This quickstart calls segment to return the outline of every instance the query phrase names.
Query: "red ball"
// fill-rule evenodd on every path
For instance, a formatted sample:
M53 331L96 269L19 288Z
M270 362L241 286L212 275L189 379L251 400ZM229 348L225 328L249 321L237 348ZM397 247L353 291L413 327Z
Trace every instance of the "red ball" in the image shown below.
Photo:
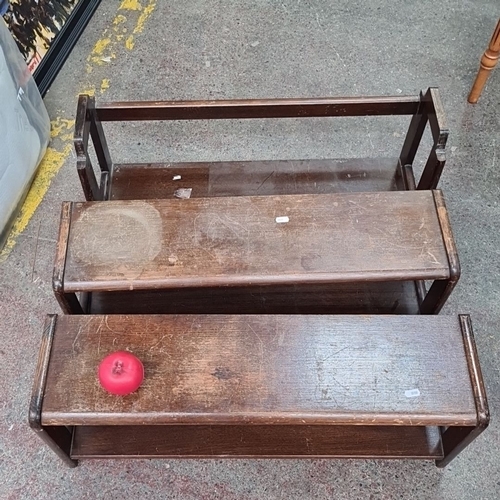
M142 363L137 357L130 353L125 351L118 351L110 354L101 361L98 371L98 375L101 386L108 392L112 394L124 396L135 392L140 386L144 378L144 368Z

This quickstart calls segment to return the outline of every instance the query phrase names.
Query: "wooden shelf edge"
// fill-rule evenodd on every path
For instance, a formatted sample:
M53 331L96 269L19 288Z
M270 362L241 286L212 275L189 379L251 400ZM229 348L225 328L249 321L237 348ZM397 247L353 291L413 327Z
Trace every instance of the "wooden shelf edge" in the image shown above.
M425 269L408 271L404 269L398 270L381 271L377 270L360 272L356 271L347 271L340 273L319 273L303 276L296 274L267 275L211 276L204 278L200 278L196 276L149 279L129 279L109 281L66 281L65 286L65 292L70 293L85 291L105 291L160 290L165 290L183 288L207 288L224 286L245 287L249 282L253 286L287 285L344 284L388 281L408 281L448 279L449 275L446 268L429 270Z
M404 415L393 413L333 412L301 412L295 414L291 412L229 413L214 412L210 413L164 413L150 412L122 413L100 412L96 413L58 412L45 411L42 416L42 424L46 426L104 426L108 427L123 426L139 426L145 424L153 426L198 426L202 425L223 426L281 426L285 425L308 426L375 427L379 426L404 427L444 426L442 427L474 427L476 423L476 415L466 414L416 414Z

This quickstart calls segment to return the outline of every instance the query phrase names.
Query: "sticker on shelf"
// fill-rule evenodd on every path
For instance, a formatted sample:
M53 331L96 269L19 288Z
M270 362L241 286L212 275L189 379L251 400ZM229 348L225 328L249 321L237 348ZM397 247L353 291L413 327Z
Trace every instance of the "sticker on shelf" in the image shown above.
M408 398L414 398L420 396L420 392L418 388L414 388L416 389L406 390L405 392L405 396Z
M289 217L287 216L280 216L275 218L277 224L278 223L288 223L289 221Z

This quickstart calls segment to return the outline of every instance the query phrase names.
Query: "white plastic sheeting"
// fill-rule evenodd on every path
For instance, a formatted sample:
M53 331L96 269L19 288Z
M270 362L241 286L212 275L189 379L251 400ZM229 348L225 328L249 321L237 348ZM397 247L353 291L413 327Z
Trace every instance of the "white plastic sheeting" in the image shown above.
M0 249L3 247L14 218L29 188L39 163L45 153L50 137L50 121L37 87L4 21L0 17Z

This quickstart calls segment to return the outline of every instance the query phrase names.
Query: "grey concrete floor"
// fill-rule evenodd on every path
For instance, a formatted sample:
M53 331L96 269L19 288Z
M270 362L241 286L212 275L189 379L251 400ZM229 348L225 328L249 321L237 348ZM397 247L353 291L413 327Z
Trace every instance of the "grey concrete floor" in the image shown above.
M295 0L246 2L241 0L195 0L191 2L112 0L103 2L44 100L56 127L52 146L53 172L62 164L42 202L0 270L0 499L43 498L184 498L188 499L359 498L500 499L500 429L497 416L500 409L500 319L500 69L492 75L478 106L466 105L466 96L478 66L478 62L500 14L499 0L394 2ZM60 311L51 292L51 274L61 201L83 199L70 149L70 128L56 128L74 118L77 93L95 88L98 100L320 96L414 94L430 86L440 87L451 133L448 148L449 158L442 181L462 263L463 275L443 314L471 313L492 413L491 427L443 471L431 463L413 461L333 460L82 461L78 469L67 469L27 426L27 408L45 313ZM385 118L360 120L350 119L272 122L146 125L132 123L107 128L112 154L117 160L144 159L215 159L336 157L382 155L399 149L407 122Z

